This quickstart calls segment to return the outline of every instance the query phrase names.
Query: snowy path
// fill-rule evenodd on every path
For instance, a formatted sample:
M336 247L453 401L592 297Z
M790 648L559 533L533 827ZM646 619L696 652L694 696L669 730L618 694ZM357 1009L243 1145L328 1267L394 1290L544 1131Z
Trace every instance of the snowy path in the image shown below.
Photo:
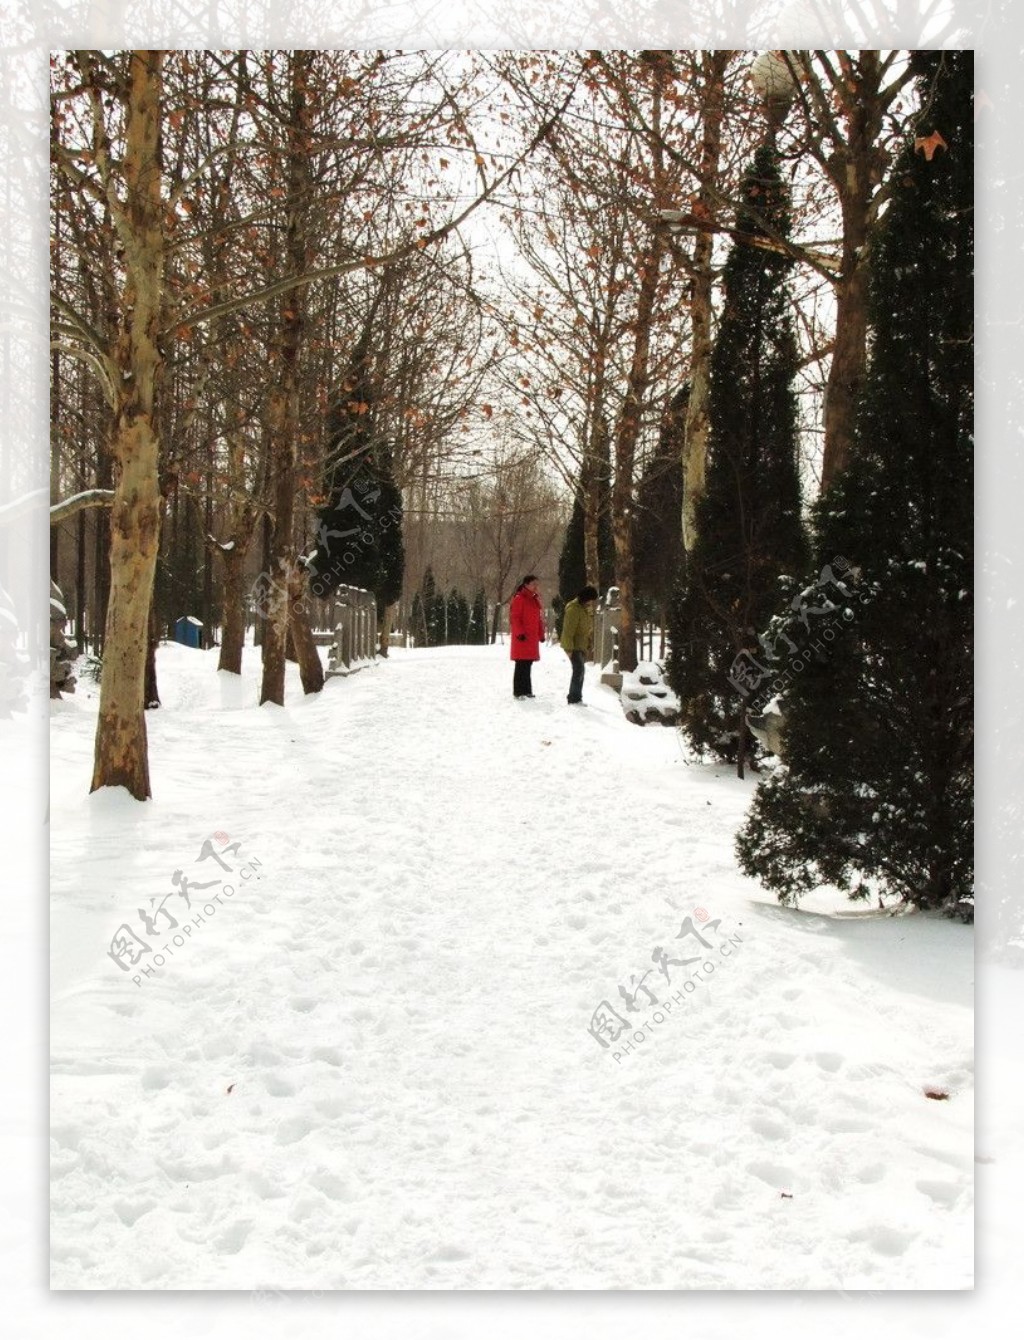
M565 706L565 658L549 648L535 675L536 701L512 702L510 667L501 648L403 652L304 701L292 682L285 710L253 707L256 660L250 649L242 685L214 673L215 654L161 648L162 711L149 715L154 802L139 807L118 794L87 797L95 701L83 691L55 710L52 735L52 1281L58 1288L370 1288L925 1289L970 1287L972 1270L972 941L969 929L936 919L860 916L822 894L818 912L783 910L735 869L731 839L753 789L721 769L687 764L672 730L628 726L611 692L588 684L589 709ZM147 942L136 909L163 896L178 921L204 913L194 885L190 915L170 880L177 869L192 881L235 880L235 889L141 987L105 953L122 922ZM646 1033L626 1054L627 1033L605 1048L587 1031L602 1000ZM674 1008L656 1011L641 991L630 1015L617 989L651 969L645 985ZM667 965L672 987L651 957L656 948L693 966ZM211 836L232 875L198 854ZM687 916L711 947L677 936Z

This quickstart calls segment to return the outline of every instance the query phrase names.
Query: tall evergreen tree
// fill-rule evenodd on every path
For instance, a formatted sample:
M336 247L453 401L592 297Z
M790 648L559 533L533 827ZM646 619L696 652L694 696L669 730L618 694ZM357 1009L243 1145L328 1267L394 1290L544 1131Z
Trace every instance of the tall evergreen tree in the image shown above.
M447 617L445 633L447 645L465 644L468 640L470 609L468 601L461 591L453 587L447 597Z
M323 597L341 585L360 586L374 593L380 618L387 606L400 598L404 571L404 550L402 536L402 495L394 480L391 446L375 427L375 387L371 372L372 312L351 355L348 372L330 413L330 463L328 473L328 500L317 516L316 553L309 563L311 592Z
M698 540L688 557L670 616L669 681L681 699L681 726L696 749L724 759L737 759L740 769L753 744L745 725L745 702L728 676L737 655L756 644L756 634L777 604L782 575L802 572L807 562L807 543L801 516L794 381L798 360L787 278L793 263L786 255L737 239L725 264L723 312L711 362L709 449L705 491L697 507ZM763 235L763 229L746 207L754 208L783 237L790 233L789 193L780 175L776 150L762 145L744 176L737 228L741 234Z
M482 588L477 591L473 601L467 637L469 643L475 645L482 645L487 643L487 605L485 592Z
M435 646L437 597L436 584L432 569L429 564L425 570L421 584L413 599L411 615L413 635L418 646Z
M444 592L438 590L432 568L429 564L425 570L420 589L414 595L411 610L411 624L412 632L418 646L436 647L445 645L450 638L449 633L452 626L449 599ZM463 599L453 591L451 596Z
M875 247L871 299L872 351L850 464L818 504L814 520L817 562L849 561L848 593L832 640L823 640L785 695L784 763L760 786L736 846L740 863L788 903L825 881L847 890L851 897L895 895L920 907L953 910L970 894L972 874L973 210L973 57L968 50L913 53L922 111L894 169L895 191Z

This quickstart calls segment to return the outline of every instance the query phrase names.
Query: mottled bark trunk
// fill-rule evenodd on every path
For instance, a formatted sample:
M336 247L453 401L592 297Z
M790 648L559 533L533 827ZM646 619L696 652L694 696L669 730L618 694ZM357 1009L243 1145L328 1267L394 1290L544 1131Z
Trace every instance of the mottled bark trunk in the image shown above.
M154 397L162 360L157 342L163 322L163 253L161 180L159 149L162 52L140 51L131 54L123 170L125 195L120 227L126 273L121 326L113 356L121 376L113 445L115 497L110 514L110 589L104 639L104 658L91 790L106 786L124 786L136 800L150 796L144 697L147 634L159 542L160 502L158 474L159 444L154 425Z
M710 427L710 352L712 348L710 286L709 281L706 308L703 297L692 306L693 352L690 381L691 391L686 421L682 463L683 481L682 534L684 549L689 554L697 543L697 508L705 488L707 456Z

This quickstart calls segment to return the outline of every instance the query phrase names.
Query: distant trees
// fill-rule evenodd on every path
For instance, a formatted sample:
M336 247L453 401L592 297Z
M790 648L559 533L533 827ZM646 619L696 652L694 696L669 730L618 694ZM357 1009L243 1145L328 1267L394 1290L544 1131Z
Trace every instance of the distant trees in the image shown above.
M483 463L477 476L452 482L450 491L452 552L468 579L483 586L492 611L488 640L494 642L498 636L502 611L526 570L540 571L547 559L554 560L566 513L565 500L535 460L506 443L499 443L494 451L489 469Z
M432 568L428 566L420 586L413 597L410 616L411 632L417 645L429 647L472 644L480 645L487 641L487 612L484 591L478 591L471 603L461 591L453 587L447 593L438 590Z

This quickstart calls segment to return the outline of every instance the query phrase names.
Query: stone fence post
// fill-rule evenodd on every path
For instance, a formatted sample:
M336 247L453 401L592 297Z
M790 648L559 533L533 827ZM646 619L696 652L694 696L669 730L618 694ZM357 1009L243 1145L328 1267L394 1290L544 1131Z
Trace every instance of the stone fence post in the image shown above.
M351 673L372 663L376 652L376 599L372 593L360 588L341 586L336 591L333 616L334 638L328 653L328 676Z
M618 659L618 638L621 609L618 603L618 587L609 587L594 614L594 654L596 666L601 674L601 681L620 691L622 682Z

